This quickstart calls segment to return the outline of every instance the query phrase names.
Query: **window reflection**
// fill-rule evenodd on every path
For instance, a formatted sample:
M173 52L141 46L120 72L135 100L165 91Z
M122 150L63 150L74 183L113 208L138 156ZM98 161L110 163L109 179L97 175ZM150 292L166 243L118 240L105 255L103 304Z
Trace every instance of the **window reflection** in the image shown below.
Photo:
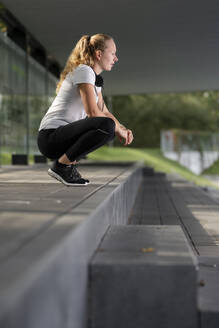
M12 153L18 154L26 154L30 155L39 153L36 142L37 133L40 121L43 115L47 110L55 94L57 79L42 66L31 57L26 58L26 53L21 49L2 33L0 31L0 121L0 164L4 164L4 158L10 158Z

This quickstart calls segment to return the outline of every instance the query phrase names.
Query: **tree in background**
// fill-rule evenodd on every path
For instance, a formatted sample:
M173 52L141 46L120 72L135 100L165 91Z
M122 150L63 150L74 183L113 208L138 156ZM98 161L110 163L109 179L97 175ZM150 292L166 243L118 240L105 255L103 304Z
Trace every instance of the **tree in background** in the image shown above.
M135 138L131 146L140 148L149 147L160 147L160 132L162 129L166 130L174 128L197 131L209 131L216 132L219 128L219 91L204 91L206 92L157 94L119 96L114 96L112 105L113 109L113 112L124 125L126 125L133 130ZM119 141L115 141L115 145L120 145Z

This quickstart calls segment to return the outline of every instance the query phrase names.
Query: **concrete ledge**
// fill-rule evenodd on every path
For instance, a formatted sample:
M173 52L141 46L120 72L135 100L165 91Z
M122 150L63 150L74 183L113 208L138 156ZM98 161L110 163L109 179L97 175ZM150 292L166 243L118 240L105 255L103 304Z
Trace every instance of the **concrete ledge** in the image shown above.
M111 226L97 250L90 264L90 317L89 328L141 328L145 327L156 328L161 327L176 328L197 328L197 304L196 300L197 266L196 260L180 226L136 226Z
M12 165L28 165L28 156L25 154L12 154Z
M133 205L142 175L142 166L125 167L123 173L108 184L102 186L73 209L59 216L51 222L25 245L6 261L1 264L0 275L0 327L9 328L21 327L26 328L63 328L67 327L80 328L87 327L87 295L88 263L93 253L97 247L106 231L111 224L126 224L129 212Z
M199 264L199 270L198 277L199 281L198 296L198 306L200 318L200 328L219 328L219 257L213 257L201 256L198 258Z

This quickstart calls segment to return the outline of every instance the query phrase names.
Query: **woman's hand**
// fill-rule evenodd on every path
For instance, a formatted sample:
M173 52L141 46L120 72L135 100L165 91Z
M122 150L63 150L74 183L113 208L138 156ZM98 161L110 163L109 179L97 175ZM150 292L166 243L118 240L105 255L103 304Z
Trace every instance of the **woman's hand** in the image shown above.
M128 144L131 144L134 138L133 135L132 131L128 129L127 131L128 137Z
M122 126L117 132L116 134L118 137L121 143L123 142L123 138L125 140L124 145L125 146L129 144L133 141L133 135L131 130L127 129Z

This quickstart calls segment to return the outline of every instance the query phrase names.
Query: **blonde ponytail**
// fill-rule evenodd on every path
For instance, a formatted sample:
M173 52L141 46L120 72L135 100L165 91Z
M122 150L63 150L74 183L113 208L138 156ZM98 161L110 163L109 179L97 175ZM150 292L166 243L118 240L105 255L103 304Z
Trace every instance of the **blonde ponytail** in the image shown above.
M95 51L98 50L104 51L105 49L105 41L110 40L113 38L108 35L104 34L96 34L92 36L87 35L83 35L79 41L77 43L75 47L72 51L69 57L63 70L60 75L60 79L57 85L56 92L57 94L65 78L68 73L73 71L77 66L81 64L85 64L92 67L94 66L94 59Z

